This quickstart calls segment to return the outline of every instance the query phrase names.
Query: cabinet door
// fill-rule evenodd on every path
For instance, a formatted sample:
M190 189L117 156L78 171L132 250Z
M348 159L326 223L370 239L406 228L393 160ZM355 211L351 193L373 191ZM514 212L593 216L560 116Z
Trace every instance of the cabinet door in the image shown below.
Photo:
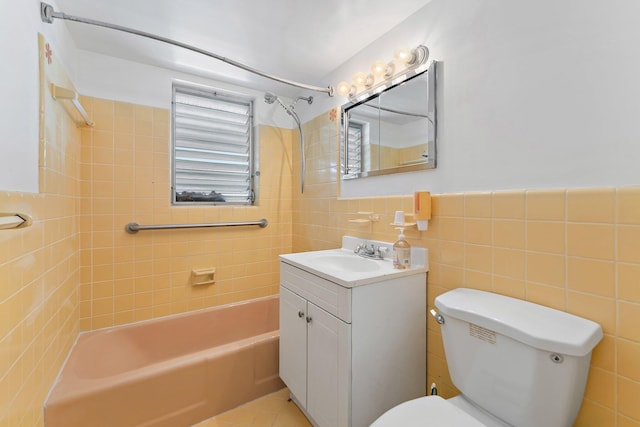
M308 302L308 340L307 411L320 427L341 427L349 425L350 393L350 325L340 320L312 303Z
M282 286L280 286L280 329L279 372L281 378L292 393L302 405L306 405L307 391L307 307L307 301Z

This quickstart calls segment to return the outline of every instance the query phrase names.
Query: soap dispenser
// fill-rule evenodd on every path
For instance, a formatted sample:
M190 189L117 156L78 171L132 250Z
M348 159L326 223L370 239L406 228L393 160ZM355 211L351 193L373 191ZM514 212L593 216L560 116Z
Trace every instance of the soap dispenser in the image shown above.
M400 232L398 239L393 246L393 254L394 252L393 264L394 268L399 269L407 269L411 267L411 247L409 243L405 240L404 229L400 227L401 228L397 228Z

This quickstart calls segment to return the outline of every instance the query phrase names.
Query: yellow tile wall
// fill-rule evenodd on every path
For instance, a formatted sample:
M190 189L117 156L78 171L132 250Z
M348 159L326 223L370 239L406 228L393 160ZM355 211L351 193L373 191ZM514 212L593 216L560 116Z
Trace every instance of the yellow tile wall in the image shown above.
M57 106L44 135L46 157L41 157L41 194L0 193L0 210L31 213L35 221L31 228L0 232L0 397L0 427L42 425L42 403L78 331L133 321L277 292L279 253L337 247L343 234L386 240L395 240L395 231L388 226L395 210L412 211L412 197L381 197L342 200L338 198L338 124L330 111L305 124L307 167L305 193L299 194L300 154L296 132L268 127L259 129L261 167L259 206L235 208L171 207L169 202L168 151L168 111L86 97L83 101L97 125L81 134ZM433 219L428 232L407 231L409 242L430 248L429 306L437 295L458 285L485 289L555 307L598 321L604 327L605 337L594 353L585 400L576 426L640 426L637 399L640 388L640 187L621 188L537 190L433 195ZM123 231L129 221L144 223L250 220L264 217L271 223L266 229L230 229L142 232L132 236ZM429 321L428 382L435 381L446 398L457 392L450 381L437 325ZM208 288L191 288L188 278L191 268L218 267L218 283ZM375 212L381 215L380 221L362 225L348 220L365 217L360 212Z
M426 232L406 231L409 243L429 248L428 304L431 308L435 296L455 287L468 287L491 291L545 305L591 319L602 325L605 335L593 354L589 379L582 408L575 426L640 427L640 299L640 187L505 191L432 195L433 217ZM339 127L335 112L328 112L306 123L304 129L307 142L307 168L305 194L298 192L300 151L294 146L293 251L317 250L338 247L341 236L347 234L364 238L394 241L397 233L389 225L396 210L413 211L412 196L341 199L337 197L340 182L336 179L339 161L337 156ZM449 377L438 325L429 317L428 324L428 384L435 381L444 398L458 394ZM373 212L380 215L380 221L366 224L350 223L349 219L364 218L359 212Z
M169 110L93 98L84 98L83 102L95 121L95 127L83 131L80 164L81 190L80 213L80 328L86 330L122 324L277 293L279 280L278 254L291 252L291 140L291 131L261 125L258 130L261 169L257 205L248 207L200 206L170 206L170 159ZM257 220L264 217L270 222L267 228L247 227L144 231L132 235L125 232L125 224L134 221L142 225L177 223L227 222ZM216 267L216 284L196 287L191 285L191 270Z
M33 225L27 228L0 231L0 427L41 426L43 422L43 402L78 332L79 243L78 238L79 183L78 178L78 165L80 153L80 132L60 105L47 96L41 108L42 124L39 167L40 171L40 190L39 194L0 191L0 212L17 212L32 215Z

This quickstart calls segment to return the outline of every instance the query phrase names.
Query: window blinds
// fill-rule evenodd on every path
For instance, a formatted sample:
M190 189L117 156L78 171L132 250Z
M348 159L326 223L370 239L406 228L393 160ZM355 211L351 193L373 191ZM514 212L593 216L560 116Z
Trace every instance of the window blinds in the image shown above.
M186 86L174 85L173 115L174 177L174 202L202 202L248 204L253 202L252 173L252 101Z
M346 174L356 174L361 172L362 155L363 135L363 125L359 123L355 123L350 120L347 131L348 133L347 139L348 147L346 162L347 169Z

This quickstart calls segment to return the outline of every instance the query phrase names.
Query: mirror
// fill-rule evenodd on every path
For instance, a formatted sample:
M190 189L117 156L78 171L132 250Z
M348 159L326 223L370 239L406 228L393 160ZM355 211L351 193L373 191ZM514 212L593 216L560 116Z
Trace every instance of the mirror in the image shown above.
M341 169L342 179L350 179L369 176L436 168L436 105L435 101L436 69L436 61L428 69L418 73L397 84L372 94L359 95L357 100L343 105L341 125Z

